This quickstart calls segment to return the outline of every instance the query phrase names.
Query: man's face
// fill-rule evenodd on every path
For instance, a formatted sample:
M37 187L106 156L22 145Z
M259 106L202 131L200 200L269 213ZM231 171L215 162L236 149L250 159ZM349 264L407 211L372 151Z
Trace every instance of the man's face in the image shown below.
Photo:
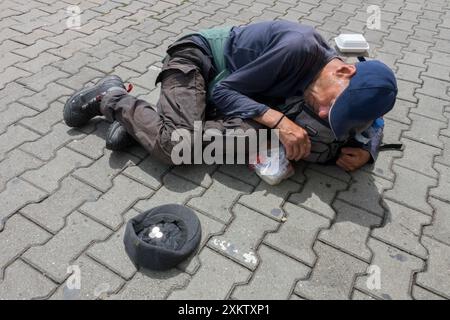
M348 87L351 77L356 73L356 68L352 65L345 64L340 60L332 60L325 66L315 81L309 86L305 92L305 100L313 109L316 114L323 119L327 118L331 108L339 96Z

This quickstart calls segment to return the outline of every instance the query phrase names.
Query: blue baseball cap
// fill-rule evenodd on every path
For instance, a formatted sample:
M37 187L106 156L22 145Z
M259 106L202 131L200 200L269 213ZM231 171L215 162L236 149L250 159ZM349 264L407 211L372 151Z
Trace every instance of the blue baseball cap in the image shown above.
M359 128L367 128L371 123L391 110L395 103L398 90L394 73L388 66L381 62L376 60L362 61L355 64L356 72L350 80L348 87L340 94L331 108L329 114L328 118L330 126L337 140L345 140L351 133Z

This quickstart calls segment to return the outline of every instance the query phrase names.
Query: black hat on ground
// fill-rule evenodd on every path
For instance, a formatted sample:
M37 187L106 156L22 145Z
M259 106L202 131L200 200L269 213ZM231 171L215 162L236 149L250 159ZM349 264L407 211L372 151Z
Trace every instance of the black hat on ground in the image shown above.
M199 221L193 210L181 205L171 204L156 207L138 215L128 221L125 232L124 238L125 250L132 261L138 268L141 267L152 270L166 270L174 267L192 254L199 245L201 238L201 226Z

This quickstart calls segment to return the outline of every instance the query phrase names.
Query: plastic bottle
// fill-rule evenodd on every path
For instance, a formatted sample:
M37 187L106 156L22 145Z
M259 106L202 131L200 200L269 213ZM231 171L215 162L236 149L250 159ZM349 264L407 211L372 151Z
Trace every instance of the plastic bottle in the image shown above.
M286 153L284 147L280 144L278 148L269 149L265 158L259 157L256 164L250 165L250 168L263 180L270 185L276 185L293 175L295 171L290 161L286 157Z

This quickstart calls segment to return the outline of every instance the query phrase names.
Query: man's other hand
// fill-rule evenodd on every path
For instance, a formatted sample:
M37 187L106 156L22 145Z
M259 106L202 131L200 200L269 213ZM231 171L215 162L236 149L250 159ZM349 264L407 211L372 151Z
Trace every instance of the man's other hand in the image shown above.
M286 117L285 116L277 127L279 130L279 137L286 150L286 155L289 160L293 160L297 161L301 159L309 156L311 148L311 143L307 132L301 127Z
M341 149L341 153L336 163L340 167L346 171L353 171L361 167L369 161L371 156L369 152L365 150L360 148L355 148L345 147Z
M288 159L297 161L310 155L311 143L306 131L295 123L286 117L283 117L282 113L273 109L269 109L263 114L253 119L254 120L270 128L279 129L279 138L286 150L286 155Z

